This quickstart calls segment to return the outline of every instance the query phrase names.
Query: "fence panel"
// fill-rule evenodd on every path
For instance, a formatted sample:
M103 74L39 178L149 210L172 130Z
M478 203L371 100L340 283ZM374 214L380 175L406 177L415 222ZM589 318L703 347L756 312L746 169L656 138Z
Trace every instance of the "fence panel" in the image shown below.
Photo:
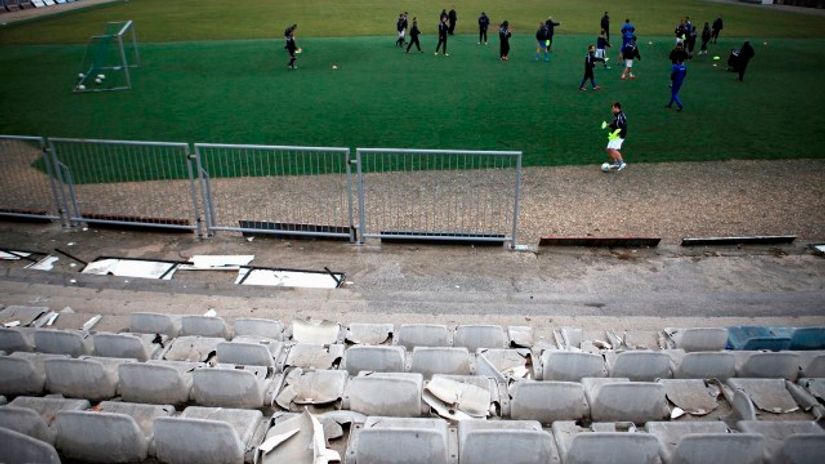
M56 180L53 174L53 164L50 153L44 151L45 141L42 137L12 136L0 135L0 216L57 220L61 218L62 201L59 199Z
M70 220L74 223L80 222L190 230L200 233L200 216L195 184L193 163L189 156L188 143L146 142L50 138L49 143L55 159L57 175L60 179L69 205Z
M350 149L343 148L209 144L194 144L206 210L207 230L211 233L218 231L229 231L247 233L262 233L286 236L311 236L328 237L354 241L352 190L352 177L350 169Z
M357 151L359 211L359 231L362 238L450 240L466 240L516 243L521 176L521 152L509 151L414 150L406 149L359 149Z

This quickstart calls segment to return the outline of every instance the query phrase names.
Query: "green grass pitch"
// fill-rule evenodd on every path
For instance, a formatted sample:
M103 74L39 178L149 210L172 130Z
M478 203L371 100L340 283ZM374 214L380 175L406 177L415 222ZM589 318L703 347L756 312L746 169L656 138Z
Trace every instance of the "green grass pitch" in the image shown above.
M435 19L446 2L420 1L407 9L422 19L424 54L406 55L393 46L393 23L400 6L377 0L338 2L329 0L289 1L187 1L133 0L0 29L0 133L93 138L296 145L524 150L526 165L590 164L603 162L606 134L598 125L610 116L610 102L621 100L631 123L625 152L629 162L694 161L739 158L773 159L824 156L817 142L825 137L825 98L819 73L825 59L825 33L820 17L766 11L756 8L699 1L667 2L654 9L637 0L618 2L568 0L555 2L456 1L460 35L449 38L450 57L433 56ZM78 95L70 93L87 37L100 32L106 20L134 19L141 44L143 66L135 71L132 91ZM600 15L609 3L615 30L626 15L632 18L638 29L642 57L635 81L621 81L616 49L610 52L612 70L595 69L602 92L577 92L586 46L594 41ZM669 52L673 44L671 30L681 14L690 14L697 22L710 21L718 12L726 16L725 38L706 55L691 60L682 98L687 109L680 114L662 108L668 100ZM482 8L496 21L508 17L516 28L510 63L498 62L498 40L493 27L488 47L476 45L475 19ZM560 22L551 63L535 62L533 33L537 22L551 14ZM723 69L728 52L748 37L757 49L744 84ZM291 22L299 23L299 71L287 71L281 32ZM712 55L723 57L714 68Z

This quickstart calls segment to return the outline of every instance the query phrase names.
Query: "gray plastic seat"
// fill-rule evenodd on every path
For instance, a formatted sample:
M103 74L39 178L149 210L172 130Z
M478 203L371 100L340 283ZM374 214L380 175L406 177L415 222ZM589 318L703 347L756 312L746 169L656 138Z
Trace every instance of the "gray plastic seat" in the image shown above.
M282 342L275 342L267 344L258 343L234 342L222 342L217 345L217 359L219 363L259 366L275 367L275 360L281 356L284 348Z
M181 327L180 334L183 336L195 336L231 339L230 331L225 321L221 317L199 316L192 315L181 317Z
M791 381L795 381L799 375L800 359L798 353L786 352L736 352L736 371L737 377L750 378L783 378Z
M340 362L343 357L345 349L343 344L320 345L299 343L290 347L285 364L286 367L297 367L305 369L317 369L321 370L330 369L334 369Z
M191 362L157 361L150 361L146 363L130 363L122 364L118 367L119 379L119 391L124 401L132 402L176 405L188 402L192 386L192 371L203 367L203 363Z
M587 402L583 385L577 382L537 381L522 380L515 384L511 389L510 415L512 419L521 420L535 420L543 424L551 424L558 420L582 420L588 418L590 414L590 408Z
M415 373L366 373L352 378L346 386L344 397L344 408L353 411L370 416L416 417L422 415L422 396L423 378L421 374Z
M586 377L607 377L607 372L606 365L602 356L595 354L579 352L563 351L545 351L541 357L543 369L543 380L572 381L577 382Z
M453 339L453 346L467 348L470 352L474 352L480 348L503 348L507 347L508 339L503 328L497 325L461 325L456 327Z
M62 411L69 411L84 410L90 408L90 403L88 400L59 398L53 397L39 397L19 396L6 406L11 407L23 408L35 411L43 420L46 425L53 423L55 416Z
M541 425L535 421L497 421L465 420L458 423L459 444L459 464L509 463L514 464L545 464L558 460L553 437L548 433L542 430Z
M250 367L242 370L233 368L229 366L220 366L213 368L196 369L192 374L193 382L191 397L198 405L232 408L261 408L269 403L266 399L267 390L271 382L265 378L267 371L265 367Z
M206 362L217 352L217 345L226 341L222 338L212 337L188 336L181 336L174 339L163 354L163 359L171 361Z
M44 363L46 374L46 389L53 393L59 393L67 397L84 398L93 401L100 401L112 398L116 395L119 381L118 367L121 363L133 361L114 358L84 358L80 359L68 358L47 359Z
M60 464L60 459L55 449L49 444L15 431L0 427L0 457L0 462L13 463Z
M374 416L368 418L355 435L355 446L350 446L349 453L354 459L354 464L374 464L394 462L402 462L406 464L450 464L458 454L457 445L450 438L447 422L441 419L380 417ZM403 461L398 460L403 456Z
M715 378L724 381L731 377L735 376L735 354L728 352L691 352L683 356L676 365L674 373L674 378L687 379L706 379Z
M42 393L44 389L46 376L43 364L44 360L53 356L49 355L43 355L21 352L17 352L10 356L0 356L0 394L9 395L38 395Z
M180 329L180 320L169 315L150 312L137 312L130 315L130 331L135 333L150 334L159 334L166 335L170 337L178 337Z
M611 377L623 378L627 378L634 381L652 381L662 378L672 378L672 362L670 356L664 352L646 351L624 351L613 356L613 353L609 353L608 361L608 365Z
M592 420L596 422L613 422L626 421L641 424L653 420L660 420L669 416L665 388L662 384L643 382L630 382L626 379L591 379L587 378L582 380L589 405L590 404Z
M36 349L39 353L61 354L65 354L73 357L77 357L89 354L90 351L83 334L77 331L49 329L37 329L34 334L34 341Z
M398 345L403 346L408 350L413 350L414 347L442 347L451 346L452 342L450 338L450 333L446 325L426 324L405 324L400 326L397 333L396 342Z
M154 445L157 457L160 461L169 464L188 464L192 463L207 464L219 463L240 464L244 462L244 456L247 450L252 448L252 443L263 417L261 411L237 409L193 407L189 406L179 417L159 417L154 422Z
M751 420L737 422L736 428L743 433L758 434L763 436L767 462L774 463L820 463L822 456L822 448L816 445L821 445L825 439L825 430L812 421L766 421ZM812 436L821 438L807 439L809 438L790 440L796 436ZM792 450L794 444L804 445L800 449Z
M345 338L348 343L367 345L379 345L388 342L392 337L394 330L393 324L371 323L350 323L347 327Z
M342 363L342 368L346 369L350 375L357 375L360 371L383 372L401 372L405 371L405 363L406 353L403 347L385 345L381 346L359 345L351 347L345 351Z
M702 328L691 328L665 329L665 332L671 334L677 348L689 352L714 351L720 351L725 349L728 338L728 332L726 328L716 327L706 327Z
M234 332L234 336L245 336L265 338L271 340L282 341L284 328L282 322L274 320L255 318L243 318L237 319L233 322Z
M43 418L37 411L27 408L15 406L5 406L0 408L0 428L4 428L15 431L50 444L54 444L54 433L49 428Z
M706 464L710 462L723 462L727 464L759 464L763 462L764 448L762 437L757 434L729 434L726 424L720 421L674 422L656 422L650 421L645 426L645 430L657 438L661 445L662 457L665 463L694 464Z
M155 418L169 416L174 409L169 407L122 403L103 402L100 411L66 411L58 413L55 420L56 438L56 448L66 457L86 462L115 463L128 463L144 461L147 457L149 442L152 434L151 427Z
M149 360L157 351L160 345L152 343L155 336L154 334L137 334L123 333L119 334L111 333L98 333L92 336L93 354L100 357L123 358L127 358L136 359L143 362Z
M821 351L816 352L800 353L801 368L799 377L818 378L825 378L825 352Z
M422 347L418 346L413 349L411 357L411 364L410 371L423 374L426 379L435 374L471 375L474 369L470 354L466 348L440 347Z
M28 335L18 328L12 328L0 327L0 350L9 353L17 352L18 351L29 352L33 351L33 344Z
M576 434L568 442L559 440L559 436L556 432L557 424L553 424L553 431L561 458L563 464L656 464L661 462L659 454L660 449L658 440L651 435L640 433L618 432L589 432Z

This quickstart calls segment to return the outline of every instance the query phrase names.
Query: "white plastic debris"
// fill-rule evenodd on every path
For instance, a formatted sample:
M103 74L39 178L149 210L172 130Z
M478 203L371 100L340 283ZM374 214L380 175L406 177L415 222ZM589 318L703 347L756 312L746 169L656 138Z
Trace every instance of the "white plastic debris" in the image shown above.
M217 315L217 313L215 309L211 308L209 310L205 312L203 316L208 317L216 317Z
M178 264L174 263L159 261L151 261L110 258L93 261L85 266L81 273L100 275L111 275L121 277L127 277L157 279L171 280Z
M67 246L73 246L77 243L73 242L69 242L68 244L67 242Z
M277 270L256 268L241 268L234 284L285 287L317 288L322 289L333 289L339 287L339 280L343 278L343 274L335 274L336 278L326 272L294 271Z
M0 251L0 259L5 260L9 260L14 261L19 260L24 257L28 257L31 256L31 253L19 251L11 250L6 251Z
M54 312L52 312L46 322L46 326L52 326L60 315L60 313Z
M102 319L102 315L98 314L89 319L88 321L83 324L82 329L85 331L89 331Z
M32 263L24 267L26 269L45 271L49 271L53 269L56 262L59 261L59 257L49 255L35 263ZM71 265L75 265L72 262Z
M186 264L179 267L180 270L212 270L235 271L239 270L241 266L247 266L256 257L253 255L195 255L188 261L192 264Z
M16 327L21 325L21 322L18 320L14 320L16 321L12 321L4 323L4 327L10 328L12 327Z

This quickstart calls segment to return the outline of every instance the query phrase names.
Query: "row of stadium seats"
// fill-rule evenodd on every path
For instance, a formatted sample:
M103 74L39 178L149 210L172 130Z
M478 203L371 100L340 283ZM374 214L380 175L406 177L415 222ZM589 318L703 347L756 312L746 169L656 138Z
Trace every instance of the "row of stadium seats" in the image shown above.
M704 421L678 423L650 421L642 426L618 422L602 422L584 426L573 421L556 421L549 429L532 420L499 421L463 420L454 425L440 418L410 418L365 416L350 428L345 447L345 462L355 464L404 462L412 464L483 463L660 463L819 463L825 448L825 430L812 421L781 422L741 420L730 426L722 422ZM0 457L8 462L60 463L56 450L65 458L85 462L141 462L152 458L164 463L323 462L315 459L320 448L327 457L338 457L337 453L327 454L325 425L341 420L327 414L309 417L320 425L309 437L321 440L314 448L301 447L294 435L305 433L294 425L309 413L275 415L266 419L260 411L189 406L179 414L169 407L119 402L103 402L92 408L88 401L51 398L20 397L0 409ZM287 452L264 453L264 445L271 440L293 446L288 460L283 460ZM284 430L291 430L284 440Z
M73 3L73 2L82 0L0 0L0 13L16 11L18 10L32 8L42 8L59 4Z

